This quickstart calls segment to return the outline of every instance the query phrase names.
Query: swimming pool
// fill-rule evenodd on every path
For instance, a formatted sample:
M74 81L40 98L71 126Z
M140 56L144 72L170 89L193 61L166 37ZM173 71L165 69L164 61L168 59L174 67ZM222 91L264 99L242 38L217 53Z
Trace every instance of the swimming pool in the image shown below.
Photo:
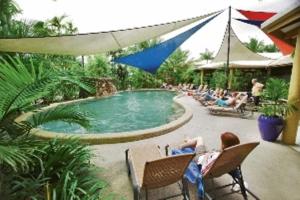
M88 113L92 117L91 122L91 126L89 129L85 129L76 124L71 124L60 121L51 122L38 127L41 129L53 132L72 134L98 134L111 133L128 132L153 128L169 123L177 119L183 115L185 111L183 107L173 101L176 94L175 92L154 90L155 91L144 91L122 92L110 97L83 101L71 104L80 111Z

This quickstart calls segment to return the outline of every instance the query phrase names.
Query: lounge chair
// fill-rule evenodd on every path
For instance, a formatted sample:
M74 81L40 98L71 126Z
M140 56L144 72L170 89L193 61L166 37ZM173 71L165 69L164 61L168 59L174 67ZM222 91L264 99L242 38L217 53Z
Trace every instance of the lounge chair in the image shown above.
M134 148L126 150L126 161L128 172L128 174L131 178L133 186L134 200L139 200L141 197L141 191L145 189L146 196L146 200L148 199L148 189L154 189L164 187L173 184L177 182L182 181L181 193L179 194L173 195L169 198L183 195L184 199L188 199L189 197L188 189L186 181L183 178L184 172L188 165L195 155L193 154L188 154L172 156L167 157L162 154L157 146L152 145L148 145L138 148Z
M217 115L229 116L242 117L242 118L250 116L250 114L253 115L253 112L252 112L245 110L245 108L247 100L247 95L245 95L239 102L236 106L224 107L213 105L215 106L209 106L207 107L210 113L210 114Z
M244 160L257 145L259 145L259 142L252 142L254 143L249 143L237 145L226 149L222 151L218 157L208 170L203 175L204 183L209 179L217 178L225 174L229 174L233 179L233 183L222 186L216 187L206 191L205 195L207 199L212 199L208 192L213 191L225 188L230 186L233 188L237 183L240 187L239 191L232 191L228 193L220 195L219 197L223 197L230 194L241 192L244 198L247 199L247 193L251 195L253 198L258 200L259 198L255 195L248 189L245 187L241 167L241 165ZM213 199L217 199L216 195Z
M227 174L231 176L233 181L232 183L221 186L215 187L213 184L213 188L209 188L205 190L205 198L210 200L215 199L228 195L241 192L244 199L247 199L247 193L251 195L254 199L259 200L259 199L255 194L245 187L241 167L241 165L245 159L260 142L250 142L252 143L247 143L233 146L225 149L221 152L217 158L210 166L205 172L202 176L204 184L204 188L206 188L206 184L208 180L212 180ZM231 186L231 191L227 193L216 196L215 195L213 199L210 194L212 191L216 191ZM168 155L170 147L178 147L178 144L170 145L165 146L166 155ZM233 188L237 183L240 187L240 190L233 190Z

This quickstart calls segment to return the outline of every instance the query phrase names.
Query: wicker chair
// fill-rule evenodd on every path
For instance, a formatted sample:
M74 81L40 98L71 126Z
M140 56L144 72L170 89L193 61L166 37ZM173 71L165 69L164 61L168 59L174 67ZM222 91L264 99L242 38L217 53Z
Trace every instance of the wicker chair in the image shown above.
M189 198L187 184L183 178L185 170L190 162L193 158L195 154L187 154L167 157L162 154L157 146L148 145L138 148L134 148L126 150L126 162L128 170L128 174L131 178L133 186L134 200L139 200L141 196L141 191L145 190L146 195L146 199L148 199L148 190L167 186L177 182L182 181L181 193L167 198L170 198L182 195L185 199Z
M222 197L226 195L232 194L237 192L241 192L244 198L247 199L247 192L256 199L260 199L253 194L250 190L245 187L241 167L241 165L244 160L249 154L260 142L252 142L254 143L249 143L237 145L226 149L222 151L218 157L209 169L203 175L204 183L206 179L211 179L219 177L225 174L231 175L233 179L233 183L229 184L223 186L215 187L205 192L208 199L215 199L218 197L211 198L208 192L211 191L220 189L231 186L233 188L234 185L237 184L240 186L240 191L233 191L233 189L230 193L222 194Z

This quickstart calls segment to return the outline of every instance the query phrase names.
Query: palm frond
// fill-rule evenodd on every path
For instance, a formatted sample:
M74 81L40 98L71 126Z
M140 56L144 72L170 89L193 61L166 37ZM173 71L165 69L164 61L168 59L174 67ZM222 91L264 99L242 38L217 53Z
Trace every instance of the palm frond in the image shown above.
M26 121L32 125L32 127L36 127L40 125L48 122L61 120L70 123L76 123L82 126L83 127L88 128L90 125L89 120L90 122L90 117L89 119L88 114L78 111L78 107L76 110L76 106L68 105L62 105L54 108L39 112L35 113L30 117L26 120Z
M91 157L90 151L87 145L80 144L77 138L73 138L65 141L61 141L56 139L50 141L48 145L43 149L46 152L44 160L45 160L44 164L45 170L44 175L50 178L49 182L52 187L52 196L56 196L57 199L67 200L70 199L82 199L86 200L99 199L100 190L106 186L106 183L100 180L96 176L97 168L95 168L91 165L89 161Z
M42 146L43 142L41 141L25 135L17 137L18 138L11 138L3 133L1 134L0 135L0 166L6 165L11 169L14 171L27 171L29 170L32 163L37 159L36 154L39 151L41 151L40 147Z
M0 93L1 97L0 102L0 119L3 118L11 112L13 112L16 108L21 109L31 104L35 100L40 98L49 92L49 87L57 83L51 73L44 73L42 77L39 73L38 77L33 67L32 69L35 72L30 72L22 63L19 59L14 59L9 56L10 63L6 60L0 58Z

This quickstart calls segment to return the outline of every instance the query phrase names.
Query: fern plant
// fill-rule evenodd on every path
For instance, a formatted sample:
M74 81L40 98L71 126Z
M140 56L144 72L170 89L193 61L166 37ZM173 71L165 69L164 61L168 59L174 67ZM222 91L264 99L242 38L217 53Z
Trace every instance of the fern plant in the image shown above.
M42 64L37 68L33 64L26 66L17 58L12 58L7 55L7 59L0 58L0 163L0 196L4 199L51 199L83 199L87 197L90 199L98 199L95 197L100 195L100 191L104 184L97 179L93 173L94 171L89 161L91 157L88 148L75 140L59 141L46 141L40 140L28 134L32 128L49 121L58 120L64 120L70 122L74 122L86 127L89 125L87 115L74 110L72 107L59 106L49 111L35 113L25 122L16 122L15 119L24 111L31 110L36 107L34 102L48 94L51 88L57 87L61 80L66 80L88 88L84 83L80 83L69 74L45 68Z

